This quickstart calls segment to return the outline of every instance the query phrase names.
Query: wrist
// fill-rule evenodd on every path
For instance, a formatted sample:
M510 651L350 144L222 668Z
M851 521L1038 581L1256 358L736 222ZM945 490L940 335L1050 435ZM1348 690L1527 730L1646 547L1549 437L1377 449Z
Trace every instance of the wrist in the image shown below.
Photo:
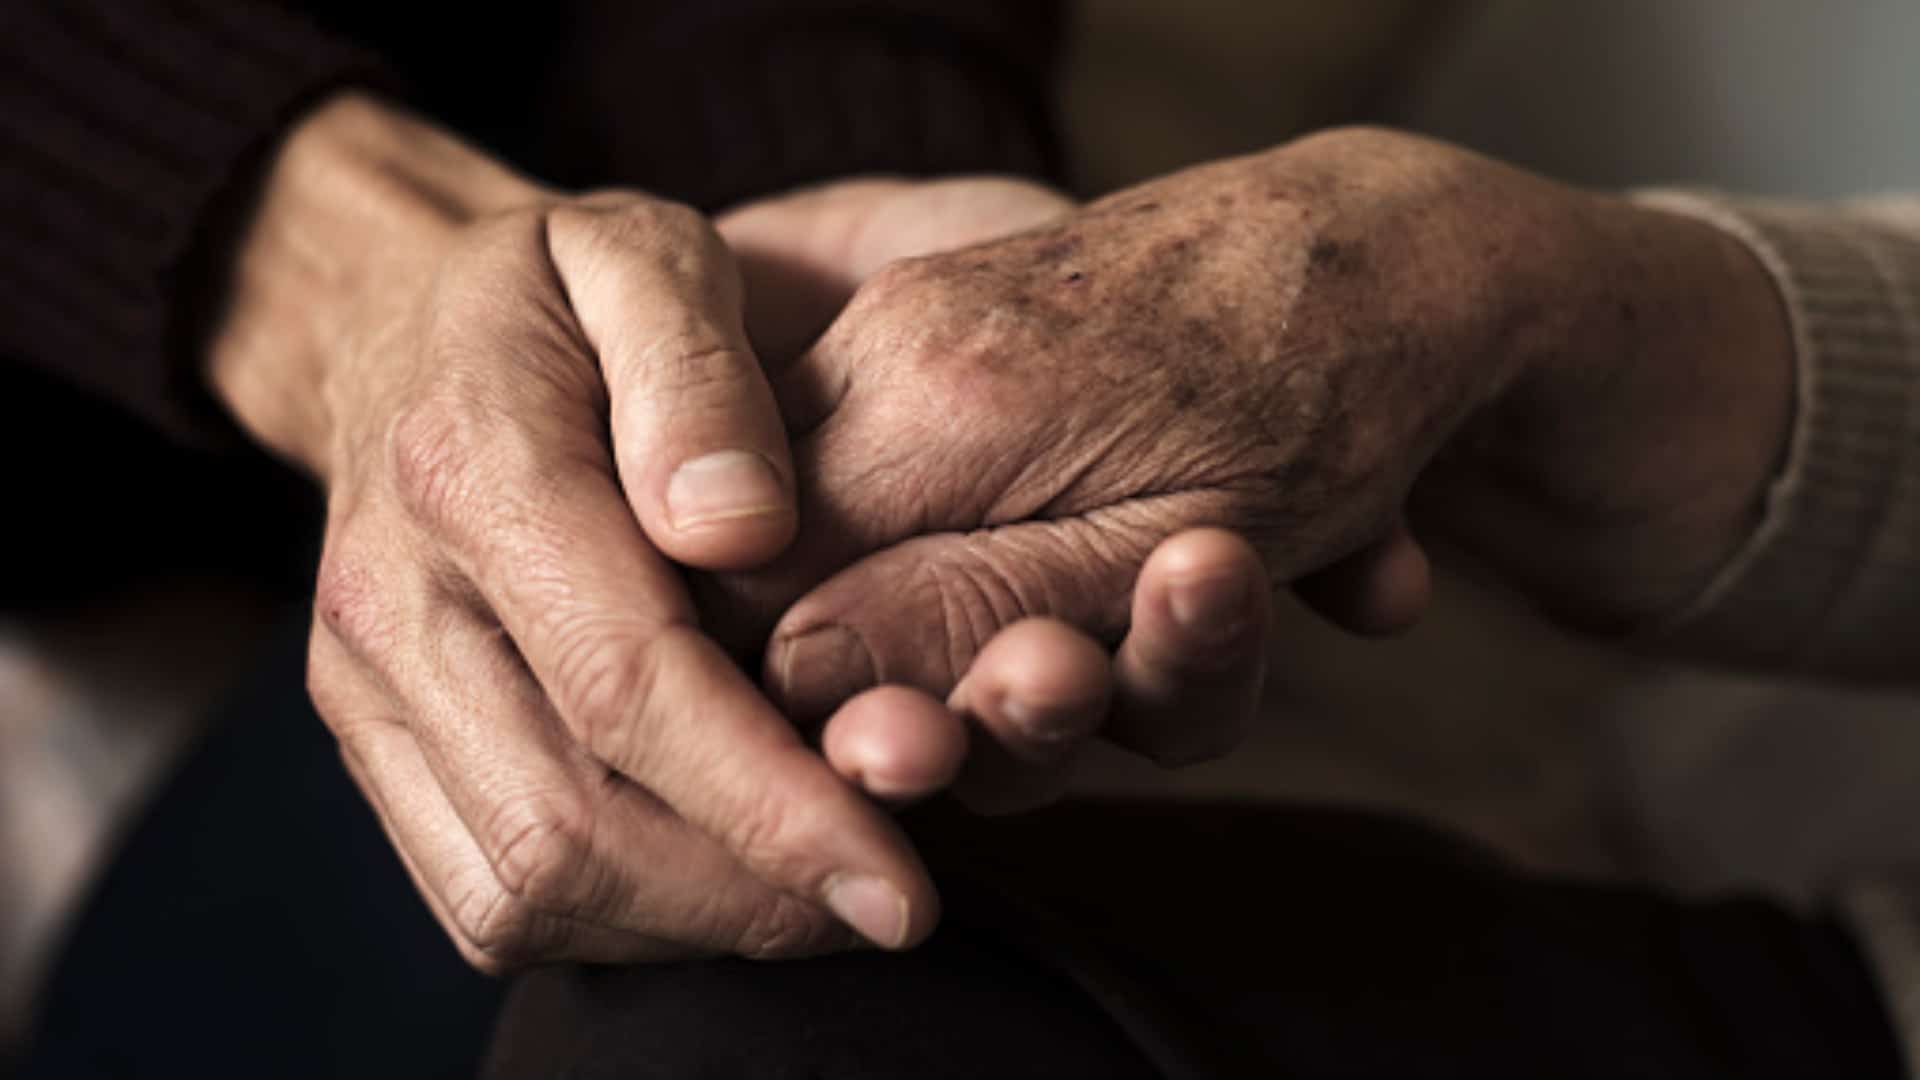
M1478 521L1464 522L1434 498L1421 498L1422 510L1495 560L1555 613L1594 628L1619 630L1668 614L1693 598L1757 527L1789 441L1794 405L1794 346L1784 307L1767 270L1739 239L1703 223L1612 197L1560 189L1560 206L1551 215L1525 217L1533 253L1500 276L1508 310L1549 313L1536 321L1545 331L1520 344L1510 384L1461 433L1436 471L1437 488ZM1477 489L1475 497L1454 499L1464 488Z
M540 199L538 188L425 122L367 96L343 93L312 110L284 139L266 166L227 251L220 295L206 338L203 373L215 395L256 442L322 476L332 422L327 393L330 373L341 358L357 354L429 286L440 256L459 228L483 216Z

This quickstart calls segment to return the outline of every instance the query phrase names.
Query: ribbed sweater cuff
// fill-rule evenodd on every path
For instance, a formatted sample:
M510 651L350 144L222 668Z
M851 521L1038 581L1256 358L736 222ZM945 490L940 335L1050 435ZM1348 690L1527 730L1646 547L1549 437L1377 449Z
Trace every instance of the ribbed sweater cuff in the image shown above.
M1671 642L1743 664L1840 677L1905 678L1920 676L1920 238L1830 207L1742 200L1695 193L1647 192L1638 201L1716 225L1744 241L1772 274L1790 315L1797 353L1797 406L1791 446L1757 531L1698 599L1672 620L1661 635Z
M219 214L243 198L251 167L304 108L344 83L385 83L377 60L273 4L207 0L130 4L115 0L9 4L0 19L0 90L10 105L0 113L0 234L11 251L32 254L0 261L0 346L8 355L93 390L187 438L219 439L229 430L193 370L195 306L205 289L196 262Z

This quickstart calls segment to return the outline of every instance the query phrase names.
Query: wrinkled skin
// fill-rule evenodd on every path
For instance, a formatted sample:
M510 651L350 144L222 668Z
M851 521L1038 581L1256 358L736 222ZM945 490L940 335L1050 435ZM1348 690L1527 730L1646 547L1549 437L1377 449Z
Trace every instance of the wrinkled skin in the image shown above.
M1216 530L1190 529L1162 542L1137 576L1107 584L1126 613L1126 636L1110 654L1080 628L1049 618L1023 618L999 630L957 683L907 684L855 701L835 715L820 737L829 761L871 794L898 803L948 789L976 811L1010 813L1059 798L1088 739L1099 736L1172 766L1202 760L1230 751L1256 716L1264 676L1270 591L1260 559L1241 538ZM1074 204L1049 189L1021 181L982 177L923 182L851 180L753 204L724 216L717 224L739 256L747 282L748 328L772 369L784 368L831 323L862 284L901 259L964 247L969 239L996 238L1060 219ZM888 608L891 634L925 634L935 611L910 604ZM723 615L754 610L717 590L702 608ZM720 619L717 628L735 627L750 644L759 642L753 619ZM914 689L947 695L941 710ZM749 599L765 605L775 593L757 591ZM817 526L834 533L841 526L821 520Z
M1129 621L1128 584L1157 543L1187 527L1220 526L1250 538L1275 582L1302 582L1311 599L1349 624L1403 625L1425 601L1425 560L1400 526L1411 501L1434 530L1465 540L1549 608L1586 624L1629 622L1688 598L1749 526L1779 441L1777 302L1750 255L1710 229L1542 180L1472 154L1410 136L1361 129L1316 136L1269 153L1193 168L996 242L894 264L867 281L819 343L772 379L794 443L803 524L797 545L770 570L725 581L734 598L798 597L774 631L764 677L792 713L815 716L876 680L946 691L997 628L1027 615L1052 614L1106 641L1117 640ZM1756 434L1698 423L1699 417L1730 412Z
M1128 624L1127 582L1159 541L1187 526L1218 525L1249 536L1280 580L1294 580L1393 537L1407 491L1444 436L1502 384L1503 370L1456 363L1470 321L1452 298L1403 286L1437 270L1381 250L1380 236L1420 230L1424 192L1345 186L1327 169L1273 170L1235 161L1185 173L995 244L895 264L867 282L818 346L773 380L795 440L804 525L796 551L783 563L797 578L877 552L788 611L769 656L767 676L796 713L817 714L865 680L949 687L994 628L1023 613L1049 612L1111 640ZM861 636L861 622L887 603L921 613L916 626L888 620L884 642ZM780 588L770 574L736 587Z

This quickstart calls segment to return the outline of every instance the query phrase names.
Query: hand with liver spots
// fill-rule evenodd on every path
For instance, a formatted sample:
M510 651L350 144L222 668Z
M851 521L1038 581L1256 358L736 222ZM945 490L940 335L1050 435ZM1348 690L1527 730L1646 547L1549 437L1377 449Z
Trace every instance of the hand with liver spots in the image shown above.
M771 570L725 580L735 596L800 595L775 629L764 677L793 712L817 715L876 681L947 694L998 627L1046 614L1114 642L1138 612L1129 588L1155 546L1188 528L1216 525L1250 539L1274 580L1300 583L1319 608L1358 629L1407 622L1424 602L1425 561L1401 524L1458 541L1558 614L1589 625L1624 626L1686 600L1747 531L1785 436L1785 337L1771 285L1743 247L1715 231L1608 197L1567 188L1451 148L1394 133L1347 130L1168 177L987 245L896 263L865 282L819 343L773 379L794 441L802 520L798 543ZM1132 727L1120 707L1107 734L1174 758L1225 746L1217 731L1183 746Z
M1199 529L1175 534L1159 545L1137 578L1113 583L1121 603L1131 603L1130 633L1112 655L1089 635L1052 618L1026 618L995 629L943 701L917 700L908 688L886 687L843 704L823 735L823 749L836 768L876 797L902 802L947 789L978 811L1012 811L1050 801L1065 789L1076 752L1094 732L1136 732L1134 743L1168 760L1203 755L1231 742L1256 712L1264 670L1268 586L1258 557L1243 540L1224 531ZM875 179L846 181L748 205L716 222L740 260L747 287L747 328L760 355L779 381L868 278L892 262L996 239L1058 219L1075 205L1052 190L1008 178L974 177L927 182ZM705 611L777 611L794 593L763 590L744 598L724 591L701 604ZM757 645L756 627L748 626L744 641ZM813 562L815 575L839 568Z

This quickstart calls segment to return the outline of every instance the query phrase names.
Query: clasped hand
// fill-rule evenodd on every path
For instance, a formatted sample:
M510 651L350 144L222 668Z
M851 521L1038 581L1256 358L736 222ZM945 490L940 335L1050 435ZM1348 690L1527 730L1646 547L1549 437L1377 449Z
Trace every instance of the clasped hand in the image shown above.
M810 481L792 453L795 424L773 389L808 366L806 344L871 272L897 258L1022 230L1069 208L1056 194L1018 182L856 183L743 211L725 223L734 245L697 213L635 193L565 196L535 187L376 103L347 96L318 111L279 153L239 245L207 361L213 386L253 437L316 475L329 500L309 657L309 693L422 894L468 960L486 971L560 959L644 961L707 951L783 957L870 942L897 948L923 939L939 918L932 881L885 807L954 786L984 808L1025 806L1056 795L1074 746L1121 704L1163 705L1188 689L1239 708L1257 687L1266 596L1256 559L1233 537L1202 531L1169 546L1141 580L1139 624L1116 661L1085 631L1023 611L956 644L954 677L853 686L805 732L762 692L737 646L764 633L789 600L836 569L789 548L794 537L842 530L796 499ZM893 618L924 640L942 613L902 597Z
M638 961L712 951L770 957L922 940L939 918L935 887L886 807L949 789L979 810L1016 810L1058 796L1078 746L1096 735L1174 765L1224 753L1252 721L1262 682L1271 580L1287 581L1336 622L1366 632L1405 626L1425 603L1426 560L1400 523L1410 490L1448 438L1521 377L1524 351L1491 349L1484 314L1493 260L1398 259L1410 235L1448 253L1446 223L1423 212L1484 164L1422 144L1339 140L1188 172L1079 210L1051 191L1011 180L853 181L745 207L717 221L636 193L563 196L537 188L367 102L349 98L323 108L281 152L241 246L209 359L213 385L254 437L320 477L330 505L310 649L309 691L423 895L469 961L489 971L546 960ZM1551 209L1545 186L1509 183Z

